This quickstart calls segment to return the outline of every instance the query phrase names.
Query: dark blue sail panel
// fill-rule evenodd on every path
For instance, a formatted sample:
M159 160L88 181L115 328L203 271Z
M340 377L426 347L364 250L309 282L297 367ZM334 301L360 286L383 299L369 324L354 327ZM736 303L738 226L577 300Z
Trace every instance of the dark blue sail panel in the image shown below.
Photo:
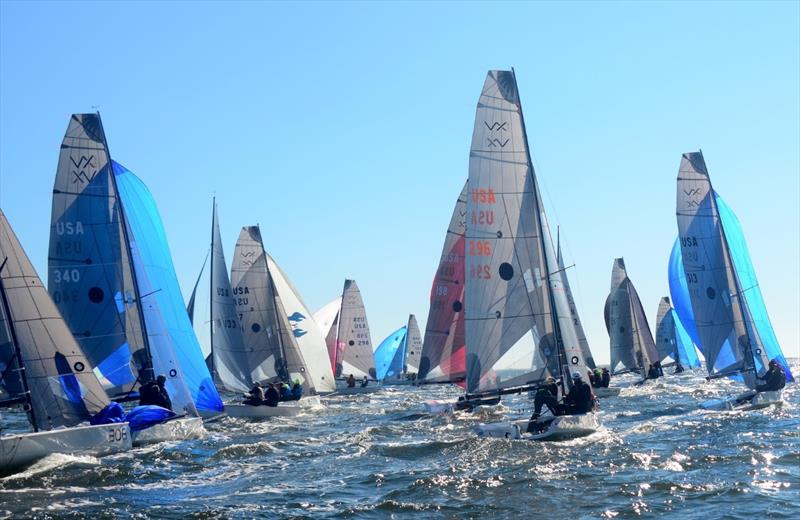
M163 226L155 202L146 186L131 172L114 162L114 171L128 226L139 291L146 322L151 354L155 371L167 375L167 384L175 406L176 396L179 400L185 384L197 409L215 412L223 411L223 404L212 380L199 344L188 317L176 276Z
M694 315L683 264L680 242L679 237L675 242L669 259L669 284L672 303L677 316L676 324L682 325L678 330L684 330L693 344L705 355L705 351L696 328ZM725 347L721 349L717 356L715 364L716 367L726 367L736 363L736 358L730 345L727 341ZM736 375L734 379L741 380Z
M767 359L777 359L782 365L788 381L794 381L788 364L783 354L771 324L752 264L749 253L741 226L735 214L719 195L714 191L715 199L731 256L750 315L754 323L757 334L762 343L761 348L765 349ZM754 356L757 371L762 374L766 369L763 362L763 358L757 351Z
M401 374L403 370L404 358L404 349L407 327L403 326L392 333L379 345L374 354L376 371L376 379L381 380Z

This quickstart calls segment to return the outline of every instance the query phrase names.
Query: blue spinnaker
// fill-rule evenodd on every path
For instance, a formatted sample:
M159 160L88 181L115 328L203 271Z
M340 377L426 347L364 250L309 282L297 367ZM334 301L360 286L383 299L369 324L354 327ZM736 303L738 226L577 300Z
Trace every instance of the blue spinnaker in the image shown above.
M128 422L132 431L140 431L165 421L177 415L174 412L158 406L152 405L136 406L132 411L127 414L124 420Z
M788 364L782 352L771 324L752 264L742 229L735 214L719 195L714 191L715 199L730 253L745 301L755 326L756 331L761 343L761 348L765 349L768 360L777 359L783 367L787 381L794 381ZM755 355L754 357L758 373L762 373L767 369L763 365L761 356Z
M112 402L89 419L90 424L95 425L115 423L124 422L126 414L122 405L116 402Z
M405 342L407 327L403 326L392 333L379 345L374 354L376 374L376 379L382 380L388 377L399 375L403 371L404 351L403 346Z
M137 283L148 334L149 348L156 375L161 374L167 376L167 388L175 409L193 413L193 408L211 412L222 412L223 405L210 374L200 347L186 312L171 257L164 229L155 202L146 186L131 172L114 161L114 171L129 230L129 239L137 277Z
M682 323L676 311L673 308L672 311L675 329L676 345L678 359L683 366L689 368L698 368L701 366L694 343Z

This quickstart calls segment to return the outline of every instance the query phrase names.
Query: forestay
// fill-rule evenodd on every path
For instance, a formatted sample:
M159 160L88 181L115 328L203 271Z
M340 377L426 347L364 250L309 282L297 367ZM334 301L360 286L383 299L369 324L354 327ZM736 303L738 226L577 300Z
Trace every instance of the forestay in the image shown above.
M444 381L460 381L465 377L465 365L466 353L464 315L465 260L464 251L466 224L466 202L468 185L466 182L456 203L447 231L439 265L433 281L430 298L430 303L418 374L419 379L433 382Z
M755 388L755 375L764 371L770 357L777 358L783 364L788 380L792 377L770 325L739 224L732 212L721 200L712 189L702 152L683 154L677 181L677 216L682 263L699 342L711 376L726 375L741 376L748 387Z
M149 351L155 373L166 375L167 387L175 411L196 414L197 410L212 412L221 412L224 406L212 380L198 341L187 315L162 222L154 200L144 183L130 171L112 160L119 194L128 228L128 238L136 276L136 280L147 332Z
M11 402L24 403L29 406L28 416L36 431L75 425L86 420L109 404L109 399L92 370L90 362L81 350L44 287L6 218L0 209L0 301L0 385Z
M135 388L137 382L144 382L153 379L143 331L142 318L136 301L137 295L131 261L125 239L124 219L114 180L102 123L98 114L74 114L71 118L61 147L53 192L48 267L48 289L61 314L111 396L123 395Z
M616 258L612 268L611 289L605 304L604 315L607 330L610 338L611 372L616 373L635 370L645 377L650 364L660 359L638 294L627 274L623 258Z

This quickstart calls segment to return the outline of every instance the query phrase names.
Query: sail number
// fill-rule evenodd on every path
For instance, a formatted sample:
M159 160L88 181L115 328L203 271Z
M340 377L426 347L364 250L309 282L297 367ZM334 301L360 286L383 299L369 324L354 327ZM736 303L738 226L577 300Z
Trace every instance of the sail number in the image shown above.
M469 256L491 256L491 245L489 241L477 241L469 240Z
M490 210L480 210L476 211L471 211L471 221L473 225L493 225L494 221L494 211Z
M491 204L496 204L496 199L494 191L491 189L478 188L471 190L472 203Z
M697 273L693 272L686 272L685 274L687 282L688 283L698 283L698 278Z
M108 439L109 443L117 443L121 442L127 438L127 432L124 428L116 427L118 428L113 428L109 430L108 435Z
M477 279L491 279L491 274L490 265L473 265L470 269L470 277Z
M78 269L57 269L53 271L54 283L74 283L80 281L80 273Z

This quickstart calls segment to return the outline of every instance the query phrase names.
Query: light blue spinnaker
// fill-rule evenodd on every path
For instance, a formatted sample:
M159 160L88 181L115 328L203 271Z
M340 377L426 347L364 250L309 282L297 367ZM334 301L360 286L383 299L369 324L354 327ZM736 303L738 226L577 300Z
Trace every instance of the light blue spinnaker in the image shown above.
M117 184L129 231L130 244L155 373L166 375L169 392L176 410L193 408L191 402L179 402L186 399L183 386L187 389L194 406L200 411L219 412L223 411L223 404L206 365L200 346L186 312L171 257L165 233L154 199L142 181L118 163L112 161Z
M395 331L382 341L375 351L374 355L376 372L376 379L383 380L387 378L396 376L402 373L405 359L405 348L407 332L407 327L403 326Z

